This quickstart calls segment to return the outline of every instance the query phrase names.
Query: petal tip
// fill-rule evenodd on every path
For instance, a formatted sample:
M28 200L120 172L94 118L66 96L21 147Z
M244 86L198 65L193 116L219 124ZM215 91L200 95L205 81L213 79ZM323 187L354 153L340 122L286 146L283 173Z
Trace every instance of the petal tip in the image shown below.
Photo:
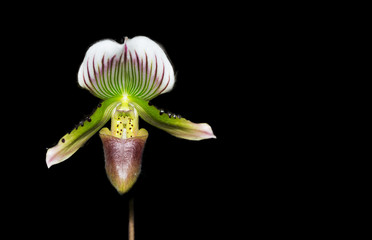
M212 129L210 125L206 123L202 123L200 125L199 123L199 128L200 134L199 136L200 138L196 140L214 139L218 138L214 135L214 134Z
M53 164L51 158L52 160L51 152L52 148L50 148L47 150L46 157L46 164L49 169Z
M48 168L48 169L52 166L62 161L56 157L58 156L56 156L58 151L56 148L59 146L57 145L53 147L48 149L46 155L46 164Z

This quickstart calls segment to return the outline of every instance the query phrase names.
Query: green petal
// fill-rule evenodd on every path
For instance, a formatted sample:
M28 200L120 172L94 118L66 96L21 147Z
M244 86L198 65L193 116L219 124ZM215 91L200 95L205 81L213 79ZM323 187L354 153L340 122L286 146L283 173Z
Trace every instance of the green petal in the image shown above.
M71 156L91 137L100 129L102 128L111 117L113 111L120 103L120 98L113 98L104 101L100 104L95 112L91 116L80 122L78 126L70 133L67 134L60 139L57 145L52 148L48 149L46 156L46 162L48 167L61 162L67 159Z
M141 118L150 124L163 130L169 133L174 136L190 140L200 140L212 138L216 138L211 128L208 124L204 123L194 123L184 118L179 118L177 115L164 113L160 110L153 106L149 106L149 102L136 97L130 96L128 99L130 104L133 105L138 112Z

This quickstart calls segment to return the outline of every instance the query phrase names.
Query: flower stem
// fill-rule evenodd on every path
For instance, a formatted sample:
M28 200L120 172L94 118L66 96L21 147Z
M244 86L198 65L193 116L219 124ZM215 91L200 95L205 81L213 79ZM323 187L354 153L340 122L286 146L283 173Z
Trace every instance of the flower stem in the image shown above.
M135 233L134 226L134 213L133 200L134 202L133 196L129 201L129 221L128 232L129 236L128 238L129 240L133 240L135 239L134 234Z

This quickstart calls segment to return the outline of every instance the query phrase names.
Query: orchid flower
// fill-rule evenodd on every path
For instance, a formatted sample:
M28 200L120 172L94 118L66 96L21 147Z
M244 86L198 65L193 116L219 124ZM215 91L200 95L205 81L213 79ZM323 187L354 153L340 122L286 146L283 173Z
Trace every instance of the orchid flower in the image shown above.
M139 116L148 123L167 132L176 137L191 140L201 140L215 137L210 126L205 123L194 123L178 115L166 112L153 106L149 101L161 94L168 92L173 88L175 80L173 68L163 49L156 43L147 37L139 36L132 39L125 38L123 45L111 40L103 40L96 43L89 48L81 65L78 74L78 82L81 87L87 90L102 101L92 115L81 121L77 127L62 137L56 146L48 149L46 156L46 163L48 167L64 161L73 155L89 139L98 131L103 144L106 173L112 184L120 194L127 192L133 185L137 179L141 169L142 154L148 135L147 129L139 129L138 121ZM111 118L111 129L103 127Z

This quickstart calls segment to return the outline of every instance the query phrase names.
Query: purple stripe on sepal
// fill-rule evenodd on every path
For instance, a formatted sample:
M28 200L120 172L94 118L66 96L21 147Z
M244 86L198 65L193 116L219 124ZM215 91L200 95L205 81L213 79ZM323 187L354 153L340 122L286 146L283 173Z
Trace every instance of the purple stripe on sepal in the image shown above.
M170 81L170 77L169 75L168 81L166 85L159 93L160 95L168 86Z

